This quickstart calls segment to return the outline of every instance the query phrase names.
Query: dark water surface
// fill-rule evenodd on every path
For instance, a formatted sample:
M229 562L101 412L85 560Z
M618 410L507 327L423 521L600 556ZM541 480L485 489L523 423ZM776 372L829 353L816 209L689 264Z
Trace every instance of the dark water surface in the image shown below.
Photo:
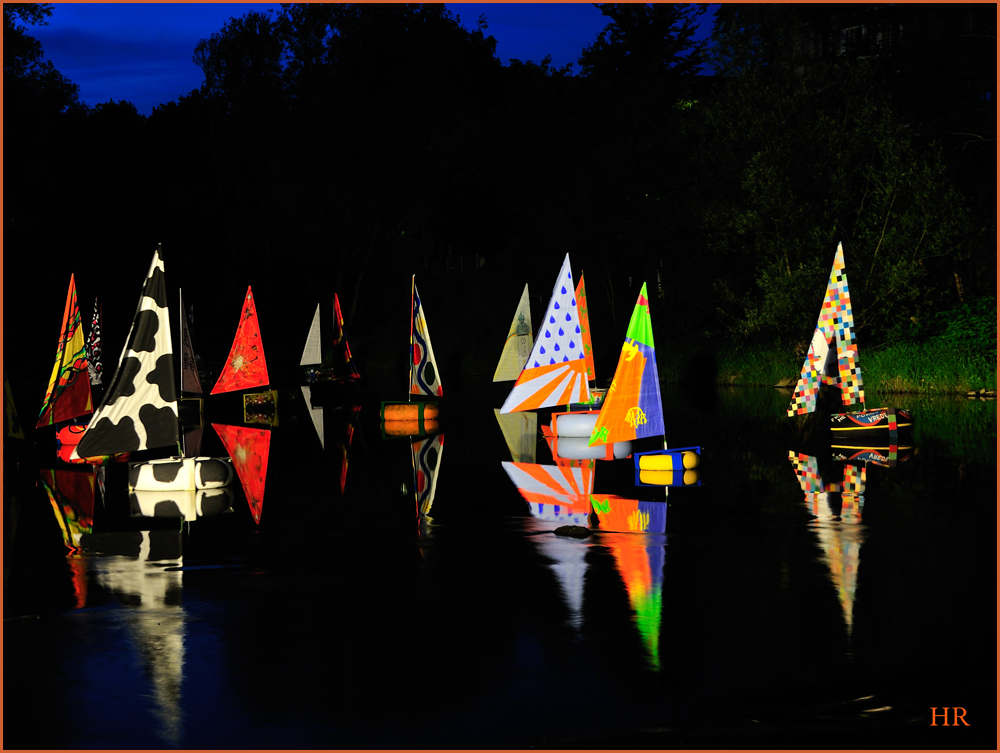
M493 412L502 395L446 404L442 461L429 521L416 518L410 442L381 436L377 400L364 400L350 447L345 491L341 494L334 426L328 423L325 451L302 407L286 406L273 430L259 524L238 484L230 512L183 520L131 516L123 468L112 468L80 553L70 553L30 453L6 472L4 748L926 748L996 747L996 405L951 398L890 399L918 415L913 451L893 468L855 465L846 476L819 427L784 417L789 393L776 390L664 390L669 445L702 447L701 486L641 490L668 503L664 533L597 532L583 540L555 536L558 520L536 517L501 464L512 457ZM637 497L630 460L596 463L594 492ZM826 496L806 494L788 452L821 477ZM931 726L931 708L962 707L967 724ZM221 440L208 428L202 452L222 455ZM551 464L549 450L539 434L536 463Z

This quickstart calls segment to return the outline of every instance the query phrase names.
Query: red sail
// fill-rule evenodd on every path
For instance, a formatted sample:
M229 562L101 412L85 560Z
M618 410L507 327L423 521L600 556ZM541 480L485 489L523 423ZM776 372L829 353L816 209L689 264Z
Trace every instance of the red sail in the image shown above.
M260 523L266 478L270 439L270 430L243 426L224 425L212 423L213 427L222 440L227 454L231 457L234 467L243 487L255 522Z
M92 413L93 408L88 369L87 355L81 316L77 300L75 278L71 275L54 365L36 427L51 425Z
M225 366L211 394L216 394L245 389L262 387L269 384L269 380L252 290L248 287L237 332Z

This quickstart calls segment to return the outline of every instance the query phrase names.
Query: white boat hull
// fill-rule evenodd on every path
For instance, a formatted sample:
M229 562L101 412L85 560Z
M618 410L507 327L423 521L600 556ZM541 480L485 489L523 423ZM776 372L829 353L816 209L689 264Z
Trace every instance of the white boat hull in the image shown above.
M167 492L221 488L229 485L234 477L232 462L230 458L213 458L209 457L179 458L175 457L134 463L130 463L129 480L129 490Z

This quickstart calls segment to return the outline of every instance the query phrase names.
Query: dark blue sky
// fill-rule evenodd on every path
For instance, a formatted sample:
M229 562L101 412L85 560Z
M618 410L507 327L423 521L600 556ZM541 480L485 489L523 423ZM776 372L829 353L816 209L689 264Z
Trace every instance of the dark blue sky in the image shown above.
M48 25L29 27L29 33L41 41L46 56L60 72L80 87L80 100L91 106L111 100L130 100L144 116L149 114L154 106L177 99L202 85L202 73L192 61L192 53L199 40L219 31L228 19L256 10L279 9L280 3L56 3ZM460 17L464 27L474 29L481 13L487 15L488 33L498 40L497 55L505 66L511 58L539 62L548 53L557 68L571 62L578 73L576 62L583 47L589 45L608 21L592 3L448 3L447 8Z

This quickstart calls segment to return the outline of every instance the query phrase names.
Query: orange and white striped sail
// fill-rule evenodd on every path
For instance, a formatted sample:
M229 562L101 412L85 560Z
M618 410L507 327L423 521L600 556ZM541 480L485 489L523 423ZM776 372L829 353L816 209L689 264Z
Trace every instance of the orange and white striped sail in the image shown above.
M534 346L525 366L500 411L504 413L523 411L589 401L590 397L581 325L568 253L567 254L554 286L548 307L537 331Z
M594 465L592 461L575 467L522 463L503 462L502 466L535 516L550 520L571 516L580 519L583 526L590 512L590 500L594 484Z

